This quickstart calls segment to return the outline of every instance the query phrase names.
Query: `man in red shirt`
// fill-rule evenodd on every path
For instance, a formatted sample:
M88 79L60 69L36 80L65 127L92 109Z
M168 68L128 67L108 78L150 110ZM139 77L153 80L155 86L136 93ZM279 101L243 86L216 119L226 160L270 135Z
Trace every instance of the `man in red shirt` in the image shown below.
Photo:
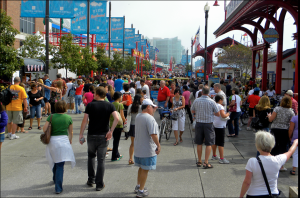
M297 114L298 116L298 103L293 97L293 91L292 90L288 90L285 94L285 96L289 96L291 98L292 102L292 108L296 116Z
M162 108L168 109L168 102L170 98L170 91L168 87L166 86L165 85L165 81L163 80L160 81L160 86L157 98L158 104L159 107L164 107ZM164 110L160 109L159 109L160 119L162 119L162 111Z

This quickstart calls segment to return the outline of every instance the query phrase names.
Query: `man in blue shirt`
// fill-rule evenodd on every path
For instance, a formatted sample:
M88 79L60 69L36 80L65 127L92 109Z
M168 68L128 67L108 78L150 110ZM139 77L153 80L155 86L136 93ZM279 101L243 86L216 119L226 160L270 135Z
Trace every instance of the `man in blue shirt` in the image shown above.
M44 88L44 95L45 109L45 113L44 117L48 117L49 114L50 116L51 112L51 107L49 102L50 98L50 90L46 88ZM51 87L52 82L51 81L49 78L49 76L50 75L46 74L44 76L44 84L47 86ZM48 111L48 115L47 116L47 111Z
M116 82L114 83L115 89L115 91L119 91L119 93L122 89L123 91L123 85L124 81L121 79L121 75L118 75L118 79L114 81Z

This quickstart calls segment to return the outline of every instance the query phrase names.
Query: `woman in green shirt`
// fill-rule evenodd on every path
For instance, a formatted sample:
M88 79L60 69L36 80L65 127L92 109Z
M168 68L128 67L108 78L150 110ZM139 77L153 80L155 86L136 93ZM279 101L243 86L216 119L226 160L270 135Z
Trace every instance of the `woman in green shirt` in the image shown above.
M114 131L113 132L113 143L112 156L111 161L119 161L123 156L119 154L118 148L121 135L123 128L123 124L121 125L117 125ZM120 92L115 92L113 96L113 98L114 102L112 103L115 107L116 111L118 111L120 114L123 121L124 122L125 122L125 118L123 108L124 110L124 107L122 103L120 103L122 100L122 93ZM110 126L111 128L114 119L112 115L110 118Z
M53 172L53 180L55 184L55 190L56 194L60 194L63 190L62 186L63 178L64 167L65 161L71 161L72 169L76 164L75 160L74 153L72 149L73 126L72 124L73 122L71 117L65 113L67 110L67 105L64 100L60 100L55 103L55 111L56 113L49 116L43 128L44 133L48 127L51 121L51 136L50 141L46 148L46 158L49 163L49 165Z

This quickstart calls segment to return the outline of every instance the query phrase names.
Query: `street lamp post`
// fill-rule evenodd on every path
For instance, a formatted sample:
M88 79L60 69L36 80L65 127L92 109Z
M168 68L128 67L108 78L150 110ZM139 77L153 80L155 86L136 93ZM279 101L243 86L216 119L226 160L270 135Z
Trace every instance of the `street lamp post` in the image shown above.
M204 71L204 80L206 83L206 79L207 63L207 24L208 14L210 7L210 5L209 7L207 2L205 6L204 5L205 17L205 56Z

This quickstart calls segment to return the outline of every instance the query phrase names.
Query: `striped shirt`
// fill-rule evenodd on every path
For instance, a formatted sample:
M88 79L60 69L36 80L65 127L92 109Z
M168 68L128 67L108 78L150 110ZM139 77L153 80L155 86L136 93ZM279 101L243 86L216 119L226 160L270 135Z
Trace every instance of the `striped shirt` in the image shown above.
M214 113L220 112L219 111L219 110L214 100L213 100L207 96L201 96L201 97L196 99L193 104L191 108L191 111L195 111L196 113L196 122L205 123L213 123L214 119Z

